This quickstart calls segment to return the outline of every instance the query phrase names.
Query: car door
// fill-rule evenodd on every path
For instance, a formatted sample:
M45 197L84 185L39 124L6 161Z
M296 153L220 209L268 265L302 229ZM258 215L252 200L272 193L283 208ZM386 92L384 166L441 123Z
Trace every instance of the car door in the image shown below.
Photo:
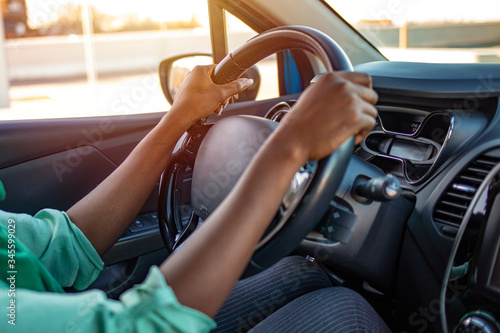
M24 79L20 76L11 78L11 109L0 114L4 118L0 123L0 178L6 190L6 199L0 203L0 209L12 212L33 214L46 207L65 211L87 194L119 166L135 146L158 122L169 107L166 101L163 109L154 108L142 110L136 114L137 105L148 105L140 102L158 98L152 87L159 88L159 84L153 82L157 77L156 69L147 68L146 75L135 77L133 73L106 73L105 65L99 61L100 54L108 45L101 42L102 35L96 35L94 49L89 49L97 57L97 61L90 70L95 77L86 69L87 79L64 77L56 78L45 76ZM105 291L111 297L116 297L124 290L137 283L142 282L151 265L160 264L168 255L159 233L156 213L158 188L154 189L142 210L119 241L103 257L105 268L90 288L98 288ZM44 49L38 44L40 40L6 40L8 66L14 76L22 70L21 60L13 57L11 53L24 54L22 42L32 42L32 48L40 48L38 61L51 68L58 68L49 56L44 60ZM235 114L239 113L264 115L277 102L273 97L259 102L235 103L227 108ZM43 95L54 86L69 96L61 114L49 114L46 119L37 112L50 112L51 106ZM211 27L213 36L210 43L217 59L226 54L228 49L219 47L220 38L226 38L226 34L213 33L224 23L223 16L212 15ZM102 98L95 103L88 103L77 98L77 90L91 88L93 83ZM28 113L12 114L27 97L19 98L18 95L29 91L33 95ZM72 55L65 55L74 51L61 50L60 59L69 62ZM194 40L191 51L207 52L202 46ZM112 36L107 36L115 49L122 47ZM211 6L212 13L223 13L223 7ZM88 107L83 113L71 111L81 109L81 103ZM277 85L278 79L276 69L274 79ZM104 116L94 115L102 112L104 103ZM92 106L101 109L94 113ZM82 50L89 51L86 47L83 43ZM165 51L165 57L173 54ZM123 84L126 89L116 88ZM142 54L137 54L138 62Z

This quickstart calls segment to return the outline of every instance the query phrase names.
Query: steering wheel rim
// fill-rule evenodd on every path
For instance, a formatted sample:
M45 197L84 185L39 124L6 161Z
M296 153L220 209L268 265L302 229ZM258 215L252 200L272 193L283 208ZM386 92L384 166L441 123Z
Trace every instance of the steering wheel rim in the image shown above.
M345 142L331 155L318 162L316 171L305 193L284 225L266 242L260 245L254 254L243 276L250 276L268 267L293 250L321 219L327 211L344 174L354 145L354 138L350 138ZM277 52L292 49L306 51L314 55L321 60L327 71L342 70L352 71L352 66L347 56L338 44L325 34L313 28L297 26L286 26L269 30L251 39L223 59L214 70L213 81L218 84L228 83L238 78L249 68L264 58ZM200 124L195 125L195 129L190 129L178 153L174 155L162 178L159 199L159 220L162 236L168 249L173 250L181 237L175 237L173 228L177 214L167 211L165 203L172 203L172 178L172 163L178 163L182 160L193 169L193 187L196 186L196 173L202 173L199 160L198 151L204 152L210 140L218 144L224 141L221 136L211 135L223 126L227 127L235 124L223 125L227 120L235 117L228 117L216 123L210 131L205 131L193 152L186 158L181 156L185 154L185 148L193 137L200 138L199 133L192 136L191 132L195 133L200 130ZM197 215L209 216L210 210L203 211L202 207L192 207ZM264 128L269 126L263 119L257 128ZM256 123L255 118L246 122ZM243 132L247 125L242 125ZM169 209L176 209L171 204Z
M224 84L233 81L238 78L253 65L267 57L275 53L287 50L298 50L307 51L321 60L327 72L338 70L353 71L352 65L348 57L343 50L332 38L320 31L309 27L292 25L275 28L268 30L252 38L224 58L217 66L214 71L213 78L214 83L219 84Z

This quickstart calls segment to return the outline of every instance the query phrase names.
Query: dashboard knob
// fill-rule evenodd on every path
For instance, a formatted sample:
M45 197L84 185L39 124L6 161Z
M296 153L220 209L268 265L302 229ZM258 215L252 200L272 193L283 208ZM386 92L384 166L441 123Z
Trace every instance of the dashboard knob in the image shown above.
M393 174L387 174L384 176L368 180L364 179L355 181L353 188L353 197L358 201L364 203L374 201L388 201L396 199L401 195L401 186L399 181Z
M461 321L459 325L455 328L454 332L457 333L473 332L476 333L499 333L500 331L499 325L491 316L481 312L467 314Z

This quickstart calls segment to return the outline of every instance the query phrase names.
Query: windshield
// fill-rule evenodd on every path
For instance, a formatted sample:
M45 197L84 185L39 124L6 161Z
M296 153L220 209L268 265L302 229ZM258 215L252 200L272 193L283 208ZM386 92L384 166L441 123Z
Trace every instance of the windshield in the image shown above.
M397 61L464 63L485 62L500 62L500 1L492 0L375 0L368 1L349 0L325 0L328 4L375 46L390 60Z

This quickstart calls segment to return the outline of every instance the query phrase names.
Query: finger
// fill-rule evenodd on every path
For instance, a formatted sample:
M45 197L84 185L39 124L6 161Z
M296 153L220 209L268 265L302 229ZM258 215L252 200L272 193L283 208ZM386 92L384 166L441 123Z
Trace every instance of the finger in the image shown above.
M363 88L361 92L360 93L361 97L366 101L372 104L373 105L377 104L379 98L378 93L374 90L370 88L361 87Z
M373 117L367 116L366 115L361 117L361 120L359 124L359 129L357 134L356 135L356 144L358 144L372 131L376 124L375 120Z
M340 71L342 72L337 72L338 75L352 82L363 86L367 88L372 89L372 80L371 76L365 73L356 72L344 71Z
M194 76L193 80L198 83L202 82L205 83L212 82L211 78L213 73L216 66L217 65L196 65L188 74L185 78L184 80L185 82L189 75L190 76Z
M357 133L357 138L359 138L359 142L358 143L360 142L366 137L370 134L373 129L373 127L369 127L371 128L366 128Z
M355 141L355 145L357 145L361 143L366 136L363 132L363 134L359 133L361 134L356 135Z
M372 104L376 104L378 100L378 95L371 87L371 78L368 74L353 72L336 72L332 73L328 73L322 76L320 79L329 83L334 84L343 84L345 89L346 88L356 93L364 100Z
M356 72L334 72L332 73L327 73L320 78L324 80L330 80L330 82L334 82L338 83L343 81L348 83L348 86L352 88L365 100L375 105L378 100L378 95L372 88L372 79L368 74Z
M357 84L351 84L352 87L354 91L355 92L365 101L373 105L377 103L378 99L378 95L373 89Z
M212 77L213 73L214 73L215 69L217 66L216 64L209 64L211 65L200 66L198 67L202 67L205 71L209 77Z
M369 116L375 119L378 115L378 110L371 104L365 102L362 107L362 111L364 114Z
M224 85L223 88L224 99L226 99L236 94L240 93L249 87L254 83L253 79L242 78L240 79L239 79Z

